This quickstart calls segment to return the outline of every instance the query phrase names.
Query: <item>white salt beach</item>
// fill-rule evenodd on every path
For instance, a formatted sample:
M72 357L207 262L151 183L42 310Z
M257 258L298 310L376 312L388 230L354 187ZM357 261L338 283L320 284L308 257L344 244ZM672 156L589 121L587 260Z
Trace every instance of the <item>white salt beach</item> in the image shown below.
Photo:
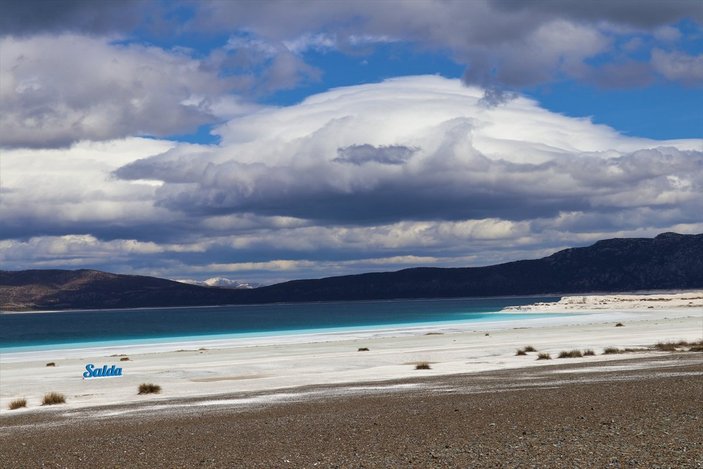
M601 355L606 347L632 348L645 347L664 341L695 341L703 339L703 291L644 295L572 295L556 303L516 308L520 311L567 313L571 315L504 321L439 324L407 327L232 338L196 338L186 341L164 341L159 343L117 346L113 345L3 353L0 357L0 413L49 412L114 404L134 404L182 398L211 398L217 395L279 390L284 397L287 390L309 385L367 383L398 379L478 372L565 363L576 360L596 366L604 361L635 356L639 358L654 357L667 352L651 351L614 355ZM89 362L97 367L116 365L124 370L121 377L83 379L82 375ZM66 395L66 405L40 406L42 396L50 391ZM556 359L559 351L592 349L597 355L574 359ZM516 350L529 345L551 355L553 360L537 360L537 353L515 356ZM140 383L154 383L162 387L161 394L137 395ZM27 398L27 408L9 411L8 404L18 398ZM416 362L429 362L431 370L415 370ZM260 401L243 399L241 405Z

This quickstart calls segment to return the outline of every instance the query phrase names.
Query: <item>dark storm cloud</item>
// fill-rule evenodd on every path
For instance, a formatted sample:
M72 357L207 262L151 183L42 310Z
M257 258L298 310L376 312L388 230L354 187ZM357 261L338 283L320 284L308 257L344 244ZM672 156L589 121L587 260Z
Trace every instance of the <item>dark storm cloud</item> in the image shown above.
M533 15L560 17L584 21L603 21L643 28L650 28L678 21L685 18L690 18L699 22L703 21L703 9L699 1L691 0L673 0L669 1L651 0L586 1L576 0L533 0L529 1L517 0L490 0L490 4L507 13L519 11L529 12Z
M158 14L159 2L147 0L36 0L4 0L0 12L0 34L25 35L50 32L54 33L75 32L94 34L108 34L128 31L145 21L145 16Z

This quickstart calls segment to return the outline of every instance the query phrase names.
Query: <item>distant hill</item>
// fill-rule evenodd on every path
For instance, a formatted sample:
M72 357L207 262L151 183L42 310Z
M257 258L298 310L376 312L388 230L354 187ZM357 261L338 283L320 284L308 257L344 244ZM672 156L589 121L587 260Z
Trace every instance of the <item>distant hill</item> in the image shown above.
M154 277L115 274L91 270L28 270L13 272L0 270L0 310L95 309L141 307L210 305L231 303L233 299L230 294L237 291L191 285Z
M466 268L412 268L395 272L371 273L310 280L298 280L252 289L225 289L192 285L151 277L112 274L88 270L67 271L59 270L0 271L0 310L124 308L133 307L179 306L380 299L497 296L703 288L703 234L687 235L665 233L653 238L624 238L599 241L588 247L565 249L542 259L518 261L486 267Z

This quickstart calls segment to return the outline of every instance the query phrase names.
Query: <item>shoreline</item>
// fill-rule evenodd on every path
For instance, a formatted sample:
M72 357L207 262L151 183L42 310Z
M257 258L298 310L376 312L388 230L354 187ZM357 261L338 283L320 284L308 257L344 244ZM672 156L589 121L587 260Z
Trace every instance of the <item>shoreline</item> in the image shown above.
M485 300L519 298L530 298L553 297L557 298L572 297L584 297L601 296L605 297L634 295L639 296L664 295L673 295L695 293L702 293L701 289L672 289L650 290L640 290L617 292L595 292L575 293L571 292L517 295L462 297L442 297L400 298L356 300L311 301L291 302L277 302L267 303L204 305L180 306L164 306L124 308L55 309L45 310L0 310L0 315L71 312L81 313L86 312L101 312L131 310L183 309L233 307L250 307L278 305L332 304L341 303L355 303L411 301L474 300Z
M377 299L357 300L334 300L312 301L288 302L252 303L244 303L209 305L175 306L165 306L122 308L101 308L79 309L23 310L0 310L0 315L47 313L75 312L77 313L90 312L131 311L169 309L189 309L233 307L255 307L280 306L291 305L295 306L304 305L315 305L359 303L359 304L380 302L384 303L391 302L408 302L467 300L488 300L518 298L539 298L552 297L557 298L565 295L562 294L531 294L529 295L487 296L467 297L440 297L402 298Z
M606 347L646 347L661 341L680 340L696 341L703 339L703 308L679 307L648 309L619 309L614 307L609 310L582 309L564 316L484 323L472 323L359 331L334 334L292 335L275 340L265 337L237 340L228 339L136 347L132 345L103 348L92 347L64 352L53 350L34 352L3 353L0 360L3 385L0 395L0 416L24 414L40 414L118 404L134 405L183 398L212 398L224 394L293 389L319 384L351 384L361 382L379 382L423 376L433 377L510 369L519 370L544 365L558 365L565 361L555 357L561 350L592 349L596 355L574 360L595 364L608 362L623 356L602 354ZM115 364L125 369L122 378L81 380L86 363ZM67 404L54 406L39 406L39 400L46 391L66 394ZM531 345L553 357L551 361L537 361L535 353L516 357L515 349ZM137 396L136 387L143 382L158 384L164 389L160 395ZM10 411L6 408L11 400L25 397L29 408ZM414 369L417 362L429 362L431 370L419 371ZM647 351L637 355L644 358L659 356L662 352ZM623 322L625 327L615 327L616 322ZM56 366L46 367L47 362L54 362Z

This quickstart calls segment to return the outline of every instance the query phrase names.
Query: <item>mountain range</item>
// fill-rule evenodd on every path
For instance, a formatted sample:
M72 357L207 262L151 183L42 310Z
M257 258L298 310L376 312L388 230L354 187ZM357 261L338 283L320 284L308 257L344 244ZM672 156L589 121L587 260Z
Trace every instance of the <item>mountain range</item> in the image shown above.
M471 297L663 290L703 288L703 234L691 235L664 233L652 238L618 238L599 241L590 246L566 249L540 259L518 261L483 267L451 268L411 268L393 272L370 273L305 280L297 280L255 288L225 288L195 285L153 277L115 274L91 270L46 270L0 271L0 311L193 306L287 302L343 301L409 298Z

